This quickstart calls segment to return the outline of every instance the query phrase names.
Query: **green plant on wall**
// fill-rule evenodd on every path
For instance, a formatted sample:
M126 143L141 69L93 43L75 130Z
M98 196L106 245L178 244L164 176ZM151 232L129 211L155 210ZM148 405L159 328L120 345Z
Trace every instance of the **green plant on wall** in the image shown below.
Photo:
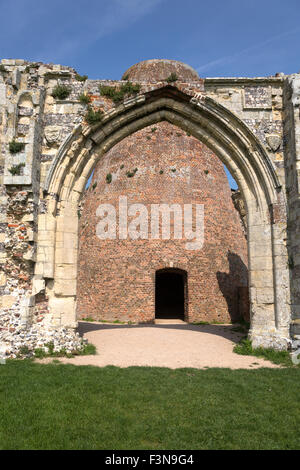
M20 152L25 148L25 144L22 142L18 142L14 140L12 140L9 144L9 151L11 154L15 154Z
M85 75L76 74L75 77L76 80L80 82L83 82L87 80L89 78L87 77L89 76Z
M59 85L59 84L54 87L54 88L51 95L54 98L60 100L64 100L70 95L71 91L72 90L68 87L64 85Z
M25 163L20 163L16 165L14 165L10 168L8 170L13 176L15 175L19 175L21 174L21 170L24 166L25 168Z
M139 93L140 89L140 85L138 84L133 85L130 81L129 81L122 85L121 86L120 91L125 95L130 95Z
M26 66L24 71L25 73L29 73L30 71L30 69L37 69L39 68L41 64L37 63L31 63L31 64ZM45 77L47 74L46 72Z
M136 94L139 93L140 89L140 85L138 84L134 85L130 82L129 81L124 84L119 87L119 88L107 86L100 86L99 89L101 96L104 96L110 99L115 103L120 103L118 102L123 101L126 96L131 96Z
M134 176L138 170L136 167L135 169L131 171L127 171L126 174L127 177L130 178Z
M109 98L113 99L114 95L116 91L116 89L115 87L105 86L99 86L99 89L101 96L105 96Z
M91 100L90 96L85 94L81 94L78 99L79 99L80 103L84 104L88 104L92 101Z
M178 79L178 75L177 77L176 73L172 72L166 79L167 82L169 83L176 82Z
M102 119L104 112L101 110L94 111L93 108L89 107L88 106L88 110L85 116L85 120L90 124L92 125L98 122Z
M108 173L106 176L106 181L109 185L110 184L112 180L112 176L111 173Z

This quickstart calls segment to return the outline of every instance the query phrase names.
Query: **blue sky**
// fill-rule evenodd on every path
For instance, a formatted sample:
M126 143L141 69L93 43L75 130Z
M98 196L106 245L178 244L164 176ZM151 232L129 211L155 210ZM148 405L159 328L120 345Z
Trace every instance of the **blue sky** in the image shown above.
M224 76L266 76L281 72L288 74L300 71L300 0L216 0L210 2L199 0L0 0L1 27L0 32L0 58L22 58L28 60L58 63L73 66L80 74L86 74L91 78L103 78L118 79L129 66L142 60L154 58L167 58L183 61L195 68L201 77Z
M0 32L0 58L22 58L30 60L59 63L73 66L82 74L86 74L91 78L104 78L119 79L124 71L131 65L142 60L154 58L169 58L183 61L196 68L201 76L260 76L271 75L277 72L292 73L298 72L300 68L299 48L300 44L300 0L216 0L212 2L197 0L42 0L0 0L1 27Z

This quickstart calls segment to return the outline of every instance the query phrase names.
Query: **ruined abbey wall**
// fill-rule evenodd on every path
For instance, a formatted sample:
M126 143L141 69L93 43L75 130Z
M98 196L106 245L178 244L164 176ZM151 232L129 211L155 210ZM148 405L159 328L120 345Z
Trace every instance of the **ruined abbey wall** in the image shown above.
M183 66L165 61L167 69L163 76L157 76L154 61L148 71L149 81L141 78L139 91L116 104L107 96L101 96L99 85L119 87L129 79L136 83L129 71L122 81L82 80L72 68L52 64L30 63L21 60L2 60L0 71L0 283L0 334L9 355L14 349L17 335L19 343L32 332L32 325L39 329L38 337L42 343L50 330L76 327L76 293L77 289L78 205L89 175L104 153L131 133L135 124L140 127L154 126L155 122L167 120L203 141L227 164L240 187L247 210L249 263L252 335L255 345L269 345L281 348L298 341L300 333L300 197L299 168L300 154L300 75L253 78L220 78L200 79L196 76L182 77L173 82L167 82L165 75L175 68L179 76ZM103 112L103 120L91 125L86 122L87 106ZM64 99L52 96L56 84L69 86L70 94ZM9 148L12 141L23 143L23 148L14 154ZM80 98L82 94L90 96L91 103L87 105Z

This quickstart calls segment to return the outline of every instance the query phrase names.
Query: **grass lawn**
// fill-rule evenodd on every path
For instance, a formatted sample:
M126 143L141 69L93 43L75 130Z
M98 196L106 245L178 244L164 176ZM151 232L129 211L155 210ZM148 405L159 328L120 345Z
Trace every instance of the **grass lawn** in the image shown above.
M0 367L0 449L189 449L300 449L299 368L245 370L211 369L204 370L133 367L125 369L110 366L103 368L56 364L37 364L25 359L25 361L10 361Z

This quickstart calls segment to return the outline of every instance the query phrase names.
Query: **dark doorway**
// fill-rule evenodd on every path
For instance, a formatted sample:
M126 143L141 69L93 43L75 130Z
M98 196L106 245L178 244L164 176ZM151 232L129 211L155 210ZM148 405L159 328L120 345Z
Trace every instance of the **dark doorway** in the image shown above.
M156 272L155 289L155 318L162 319L185 319L186 291L186 273L183 271L172 269L164 269Z

